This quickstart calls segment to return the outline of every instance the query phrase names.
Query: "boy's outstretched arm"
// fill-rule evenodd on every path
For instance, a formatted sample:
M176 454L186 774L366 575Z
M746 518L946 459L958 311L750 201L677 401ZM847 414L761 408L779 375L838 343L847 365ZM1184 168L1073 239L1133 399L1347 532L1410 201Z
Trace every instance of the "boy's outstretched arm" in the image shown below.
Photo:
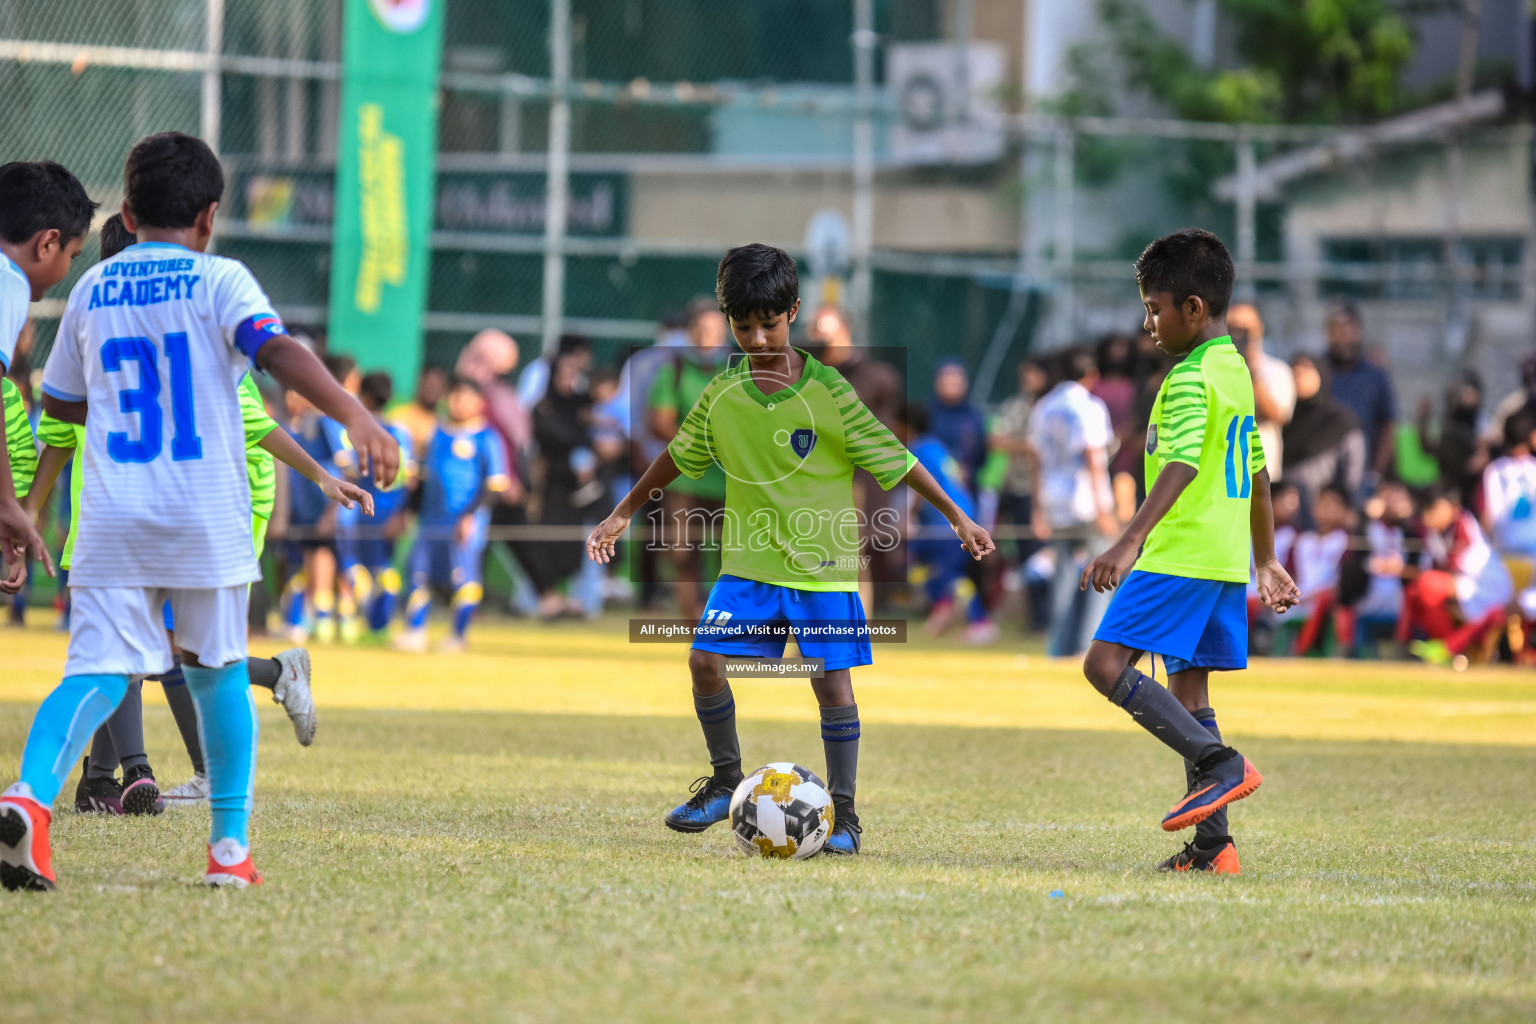
M944 516L960 540L962 547L977 561L995 550L995 544L987 531L964 514L921 463L915 462L903 479L913 490Z
M1250 530L1258 593L1262 602L1276 612L1282 614L1299 601L1299 591L1291 577L1275 556L1273 517L1269 476L1267 467L1252 475L1252 494L1250 510Z
M47 500L58 477L75 453L74 449L45 444L42 449L31 487L25 501L25 506L30 517L36 520L44 513Z
M262 343L255 356L256 365L285 386L293 389L345 428L357 456L359 472L370 473L379 487L390 487L398 473L401 455L398 443L357 399L347 393L312 352L286 335L277 335Z
M628 494L622 499L611 514L594 528L588 538L586 546L588 557L593 561L606 564L613 557L617 540L623 535L636 511L648 501L651 493L660 491L677 478L680 472L669 451L664 449L644 472Z
M372 517L374 513L373 496L357 484L341 479L326 471L283 429L277 428L270 431L258 441L257 445L319 486L326 498L349 509L360 503L365 514Z
M1095 558L1084 569L1080 579L1080 589L1085 589L1091 584L1098 593L1114 589L1127 575L1134 564L1147 537L1198 474L1195 467L1183 462L1167 462L1160 471L1150 492L1117 541L1103 554Z

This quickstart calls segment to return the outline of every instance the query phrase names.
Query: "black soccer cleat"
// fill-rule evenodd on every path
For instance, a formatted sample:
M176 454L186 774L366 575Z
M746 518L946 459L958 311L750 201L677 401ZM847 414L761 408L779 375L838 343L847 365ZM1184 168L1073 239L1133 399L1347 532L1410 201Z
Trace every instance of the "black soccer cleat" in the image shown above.
M1236 875L1240 873L1238 858L1234 840L1229 836L1216 838L1214 847L1203 847L1194 842L1187 842L1182 851L1159 864L1158 869L1164 872L1206 872L1223 875Z
M82 774L75 793L75 809L77 813L102 813L120 815L124 813L122 798L122 788L114 777L90 777L89 772L89 757L82 761Z
M861 829L858 816L855 812L851 803L834 805L834 826L822 848L822 853L837 856L849 856L859 854L861 845Z
M709 776L705 776L695 780L691 787L691 796L687 801L671 810L664 818L664 823L672 830L687 833L697 833L705 830L715 823L728 819L734 787Z
M121 795L121 805L124 813L135 815L158 815L164 812L164 803L161 798L157 782L148 764L133 767L125 770Z

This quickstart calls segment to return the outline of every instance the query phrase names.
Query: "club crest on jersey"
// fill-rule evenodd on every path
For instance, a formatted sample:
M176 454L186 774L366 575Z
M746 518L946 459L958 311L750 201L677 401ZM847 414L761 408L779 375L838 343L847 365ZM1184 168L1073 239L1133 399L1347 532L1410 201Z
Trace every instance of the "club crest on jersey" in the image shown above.
M1151 455L1155 453L1157 446L1158 434L1157 424L1151 424L1148 428L1146 446L1145 450L1147 455Z
M815 447L817 440L817 436L813 429L801 428L793 431L790 436L790 445L795 454L803 460Z
M451 446L451 451L454 457L461 460L468 460L474 458L476 451L475 444L472 438L460 436L453 439Z

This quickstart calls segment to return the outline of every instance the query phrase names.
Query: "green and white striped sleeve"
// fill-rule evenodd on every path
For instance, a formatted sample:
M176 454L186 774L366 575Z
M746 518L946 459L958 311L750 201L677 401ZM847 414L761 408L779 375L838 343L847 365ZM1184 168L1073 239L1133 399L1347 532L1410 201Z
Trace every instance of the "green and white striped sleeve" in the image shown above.
M1249 470L1250 476L1255 475L1267 466L1267 460L1261 436L1256 426L1250 431L1249 446L1250 457L1249 462Z
M31 423L19 389L9 378L2 378L6 442L15 495L19 499L25 497L30 489L38 465L38 455Z
M679 427L668 448L673 461L682 474L692 479L700 479L714 461L714 447L709 414L718 378L706 387Z
M917 460L884 424L880 422L858 397L851 385L840 374L828 382L828 391L838 407L843 429L845 451L851 464L870 472L883 489L889 490L903 479Z
M1200 466L1200 455L1204 443L1209 404L1206 382L1200 363L1186 360L1172 369L1165 384L1158 443L1165 451L1164 460L1182 462L1198 470Z

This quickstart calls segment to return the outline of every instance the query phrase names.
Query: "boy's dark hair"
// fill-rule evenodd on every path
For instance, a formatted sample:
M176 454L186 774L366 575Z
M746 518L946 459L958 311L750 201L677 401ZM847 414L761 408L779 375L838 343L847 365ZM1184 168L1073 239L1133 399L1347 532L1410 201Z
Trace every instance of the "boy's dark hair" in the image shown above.
M1337 498L1346 509L1352 510L1353 504L1349 494L1343 486L1331 482L1318 487L1317 498L1321 499L1324 495L1331 495Z
M377 371L366 374L362 377L359 384L359 399L373 411L381 411L388 405L393 396L392 380L388 372Z
M590 353L592 346L591 340L585 336L577 334L561 334L558 340L556 354L556 358L577 353Z
M615 383L620 379L621 374L618 368L611 366L605 365L596 368L588 375L589 386L600 384Z
M338 383L344 383L347 377L355 371L357 366L355 359L343 354L325 355L322 360L324 366Z
M1274 481L1271 486L1271 496L1273 497L1285 492L1299 492L1299 488L1297 484L1289 480Z
M1187 228L1158 239L1147 246L1135 263L1136 280L1143 293L1169 292L1180 305L1192 294L1204 300L1212 317L1224 315L1230 303L1235 273L1232 257L1221 239L1212 232L1197 228Z
M899 415L900 419L907 427L909 434L915 436L927 433L930 423L929 413L925 405L919 402L908 402L901 406Z
M1419 509L1426 510L1442 499L1446 500L1460 508L1461 502L1461 495L1458 488L1443 481L1436 481L1426 486L1421 493Z
M103 223L100 230L100 259L105 260L116 255L137 241L136 236L127 230L120 213L115 213Z
M1503 438L1504 445L1507 450L1530 445L1532 433L1536 433L1536 405L1528 403L1507 417L1504 423Z
M484 392L482 386L476 381L470 378L461 376L453 376L450 381L447 390L448 394L459 390L469 390L483 397Z
M178 132L163 132L143 138L131 150L124 167L124 193L125 203L139 226L170 229L191 227L201 211L222 197L225 181L220 163L207 144L195 137Z
M13 244L22 244L44 230L58 229L62 243L87 234L96 204L90 200L83 187L71 172L55 161L10 162L0 167L0 239Z
M1056 371L1061 381L1078 382L1097 371L1098 365L1094 355L1084 348L1072 347L1062 351L1056 358Z
M720 310L731 320L740 322L754 315L771 316L787 313L799 299L798 272L794 258L781 249L760 242L730 249L718 265L716 295Z

